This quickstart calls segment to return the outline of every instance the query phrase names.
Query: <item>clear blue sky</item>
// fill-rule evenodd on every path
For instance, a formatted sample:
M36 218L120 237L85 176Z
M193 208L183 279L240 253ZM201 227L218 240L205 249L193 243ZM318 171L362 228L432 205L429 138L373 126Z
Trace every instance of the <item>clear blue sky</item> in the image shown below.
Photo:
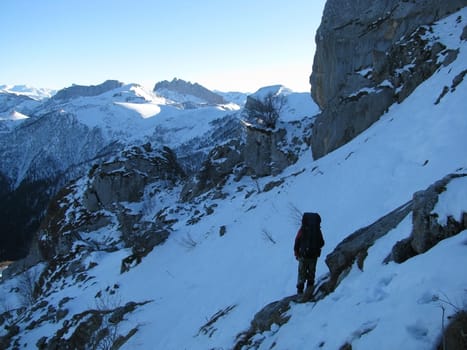
M175 77L199 83L211 89L227 91L254 91L263 86L281 83L297 91L309 91L308 77L311 71L314 52L314 35L320 22L325 0L122 0L0 0L0 22L3 30L0 36L0 84L27 84L35 87L62 88L72 84L95 85L107 79L115 79L128 83L137 83L151 87L158 81L171 79Z

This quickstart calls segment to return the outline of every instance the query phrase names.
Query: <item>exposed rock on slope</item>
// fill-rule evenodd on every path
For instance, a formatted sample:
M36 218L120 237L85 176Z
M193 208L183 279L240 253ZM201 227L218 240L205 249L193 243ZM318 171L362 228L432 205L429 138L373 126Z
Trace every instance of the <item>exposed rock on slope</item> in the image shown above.
M169 183L174 183L179 179L184 177L184 173L178 164L174 153L169 148L165 147L162 152L154 152L150 144L147 144L142 147L135 147L128 151L123 151L123 158L104 163L97 167L97 169L91 170L91 181L86 190L84 196L84 204L87 209L91 211L98 210L102 208L111 209L112 205L117 202L135 202L141 199L146 185L150 182L157 181L166 181Z
M194 101L190 101L190 95L192 100L194 98L199 102L203 102L207 104L212 105L225 104L226 102L223 97L213 92L197 83L193 83L187 82L181 79L174 78L171 82L167 81L158 82L154 88L154 92L169 99L173 99L174 95L179 97L184 95L188 102L196 102Z
M147 222L142 219L142 214L133 214L123 203L139 202L142 198L146 187L151 183L157 193L158 183L166 190L173 186L185 176L177 161L175 156L170 149L166 148L161 151L153 150L149 144L141 147L134 147L122 153L121 157L105 163L91 170L89 177L63 190L49 208L48 213L39 231L38 247L39 251L37 255L47 260L57 256L68 254L76 242L103 250L114 250L121 246L122 241L125 246L144 250L146 254L154 246L167 238L168 234L165 229L158 227L157 222ZM116 225L121 233L120 239L110 240L106 237L87 238L82 236L82 232L91 232L109 225ZM153 246L144 248L145 242ZM84 185L84 190L79 188Z
M271 175L277 175L287 167L295 162L298 158L296 154L286 147L287 143L286 141L287 132L285 128L281 128L274 130L259 128L252 126L246 126L247 132L246 136L245 157L245 164L249 175L260 177Z
M235 173L235 168L242 164L243 146L238 140L232 140L225 144L217 146L209 153L200 170L187 182L182 191L181 196L182 201L188 201L218 186L222 187L225 183L230 175Z
M455 51L449 50L435 38L430 37L430 28L425 26L467 5L467 0L456 0L445 2L430 0L405 1L387 0L375 2L366 0L352 1L329 0L326 4L322 22L316 34L316 52L313 65L313 72L310 78L312 96L324 112L318 116L315 126L312 146L314 158L319 158L347 142L367 128L380 117L389 106L395 102L400 102L433 73L442 63L447 64L457 57Z
M311 129L305 129L308 119L304 118L304 122L280 122L274 130L255 126L245 122L240 140L234 139L213 148L199 170L185 185L181 194L182 201L188 201L217 187L222 187L232 174L236 182L245 175L255 178L279 175L284 169L297 161L300 153L307 147Z
M460 217L441 217L434 210L441 194L446 191L446 187L455 179L460 178L466 178L467 174L451 174L435 183L427 189L423 191L416 192L413 197L413 228L409 237L397 243L394 247L390 258L399 263L403 262L411 257L425 252L442 240L457 234L467 228L467 212L460 213Z
M73 85L70 87L63 89L59 91L53 96L53 100L66 100L79 97L83 97L96 96L106 92L117 88L123 86L123 83L115 80L108 80L103 83L95 86L89 86Z
M444 217L442 212L436 212L435 206L439 201L439 195L444 192L452 180L458 178L467 179L467 174L450 174L423 191L416 192L412 200L391 212L370 225L354 232L341 242L325 259L330 271L329 276L325 275L317 284L318 286L312 301L316 301L327 297L345 277L355 262L361 271L365 270L364 264L368 249L379 239L395 228L411 213L413 218L411 238L405 240L407 244L413 243L414 239L428 243L431 248L440 241L459 233L467 228L467 213L462 211L460 218ZM287 312L293 303L301 300L295 296L289 296L269 304L255 314L249 329L238 335L234 349L258 349L265 338L264 334L272 330L273 326L277 328L287 323L291 316ZM392 254L385 262L395 256L394 249ZM413 254L424 253L428 248L423 251L419 251ZM446 225L438 224L445 219ZM435 231L430 231L429 227L435 227Z
M380 238L396 227L412 210L412 201L409 201L372 224L355 232L342 241L326 258L326 263L330 271L330 281L322 288L328 293L335 289L340 280L356 261L361 270L363 270L364 264L368 249Z
M333 290L346 271L356 262L360 269L364 270L364 262L367 255L367 251L376 241L398 225L406 216L412 213L412 229L410 237L396 244L386 261L393 260L400 263L418 254L422 254L434 246L440 241L459 233L467 228L467 213L463 212L459 218L447 217L442 217L442 213L435 212L435 207L439 200L439 196L444 192L453 179L466 178L467 174L449 174L426 189L415 193L412 200L372 224L353 233L340 243L326 258L326 263L329 268L331 276L329 284L325 286L328 292Z

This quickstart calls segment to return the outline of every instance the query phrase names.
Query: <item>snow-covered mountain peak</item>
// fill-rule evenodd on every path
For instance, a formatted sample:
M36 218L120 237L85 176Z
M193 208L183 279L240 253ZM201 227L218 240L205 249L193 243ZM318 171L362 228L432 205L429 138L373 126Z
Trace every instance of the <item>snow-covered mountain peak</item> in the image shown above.
M0 92L0 119L3 123L8 122L8 128L18 125L17 121L22 121L34 111L41 103L41 101L32 98L25 95L15 93L7 92ZM9 122L14 121L14 124Z
M268 96L277 96L282 95L286 96L291 94L292 90L282 85L278 84L279 85L274 85L263 87L259 89L254 93L250 95L249 96L256 99L263 100Z
M26 96L31 98L35 100L41 100L52 97L56 92L56 90L45 88L39 88L33 87L26 85L0 85L0 92L5 92L13 94Z
M71 86L58 91L53 97L54 100L59 101L68 100L76 98L83 97L97 96L104 93L122 86L124 84L116 80L107 80L101 84L88 86L74 84Z
M227 108L238 109L238 107L233 106L233 102L225 100L223 96L212 91L197 83L193 83L180 79L175 78L171 81L162 81L157 83L154 88L154 91L157 95L162 96L174 102L182 105L186 108L196 108L205 106L222 105L232 105Z

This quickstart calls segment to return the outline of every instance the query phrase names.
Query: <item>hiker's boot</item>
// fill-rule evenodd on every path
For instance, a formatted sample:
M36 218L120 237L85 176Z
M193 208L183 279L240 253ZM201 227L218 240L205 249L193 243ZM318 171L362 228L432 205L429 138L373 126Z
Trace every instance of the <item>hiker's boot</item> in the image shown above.
M309 292L308 291L312 293L313 293L315 287L314 282L315 281L308 281L307 284L305 292Z
M304 299L308 300L307 301L312 299L313 298L314 288L314 283L307 283L307 286L305 291L303 295Z
M297 294L303 294L304 286L304 284L298 284L297 287Z

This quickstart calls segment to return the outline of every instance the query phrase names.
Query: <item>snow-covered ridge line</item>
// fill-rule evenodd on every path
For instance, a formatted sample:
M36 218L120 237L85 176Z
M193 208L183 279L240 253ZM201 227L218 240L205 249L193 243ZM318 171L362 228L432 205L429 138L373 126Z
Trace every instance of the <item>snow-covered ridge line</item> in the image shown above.
M41 100L45 99L50 98L56 93L56 90L45 88L37 88L26 85L0 85L0 93L8 93L25 96L29 97L35 100Z

